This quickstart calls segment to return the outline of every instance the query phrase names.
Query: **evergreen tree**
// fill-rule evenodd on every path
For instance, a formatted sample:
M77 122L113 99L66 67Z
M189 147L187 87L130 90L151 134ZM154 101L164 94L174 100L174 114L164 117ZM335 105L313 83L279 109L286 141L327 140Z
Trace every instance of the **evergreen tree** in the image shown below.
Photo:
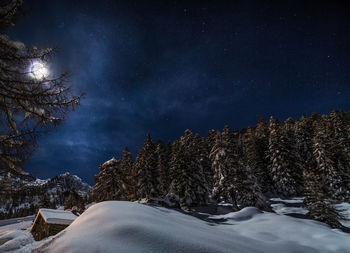
M121 158L120 163L121 176L122 176L126 186L127 190L128 199L132 200L136 200L137 182L137 177L133 160L132 159L131 153L128 148L129 147L125 147Z
M194 137L190 130L186 130L184 135L179 142L175 142L171 160L170 163L171 170L173 177L171 188L171 192L179 197L179 202L182 207L189 207L208 203L207 202L208 196L208 186L206 179L200 154L197 153L199 148L197 145L199 139Z
M216 136L218 132L219 131L217 131L213 129L211 129L208 133L206 138L205 141L207 146L207 150L209 154L211 151L211 150L215 144Z
M52 206L49 196L46 192L40 199L39 206L38 204L39 208L51 208Z
M258 181L250 167L251 166L244 166L246 167L241 167L242 171L237 171L238 175L238 183L239 181L238 189L240 193L240 207L243 208L249 206L254 206L262 210L268 210L272 209L267 205L266 199L262 192L260 185L259 186Z
M245 133L244 138L244 157L247 165L250 169L254 176L257 180L258 185L260 185L261 191L268 192L270 188L269 182L271 182L269 173L268 173L266 160L264 154L264 152L260 152L260 148L258 140L254 131L252 128L248 128Z
M346 201L350 200L350 137L347 132L347 128L349 123L346 119L345 113L341 111L332 111L330 115L330 120L332 123L334 134L335 147L334 150L335 159L336 163L335 166L338 174L341 178L341 183L340 187L342 188L342 200Z
M92 187L91 192L92 197L94 201L99 202L109 200L128 200L127 184L124 179L120 166L120 161L113 158L101 165L99 173L95 177L96 184Z
M303 182L303 178L302 176L303 172L302 168L301 159L298 153L296 138L295 131L295 123L292 118L287 118L289 119L285 120L282 126L281 133L283 135L286 142L286 145L289 151L288 154L288 158L290 162L290 171L291 175L295 182L296 192L296 194L300 194L302 192Z
M260 118L254 132L255 138L256 139L251 141L256 144L253 148L257 154L256 154L258 161L257 165L261 171L256 175L258 179L261 186L263 192L273 192L272 174L268 165L269 161L267 154L268 154L269 140L269 129L268 122L264 118Z
M276 193L281 194L285 196L292 196L296 194L297 184L293 176L295 168L295 164L296 158L291 151L286 138L282 133L280 123L272 117L270 119L270 124L269 128L270 132L269 141L269 154L268 154L270 162L269 165Z
M157 197L159 193L158 187L159 185L159 175L158 171L157 162L156 148L154 143L151 138L150 134L148 132L146 142L144 146L138 154L135 165L137 173L138 181L138 196L140 199L144 198L148 199L152 197Z
M322 176L322 180L321 183L328 193L331 198L338 199L343 199L344 190L342 187L342 181L335 167L336 163L335 157L335 153L337 149L337 144L333 136L333 132L331 127L331 123L327 117L322 117L319 121L315 122L314 131L315 129L315 135L313 139L314 156L316 161L316 172Z
M313 154L312 142L313 134L313 122L312 118L308 118L304 116L302 116L295 124L295 136L296 146L297 152L302 163L306 163L315 164L315 160ZM316 117L318 116L314 115L314 119L318 118Z
M157 165L159 173L159 191L161 196L165 196L168 193L170 184L169 169L168 157L167 150L164 146L163 142L160 139L157 144L156 152L157 156Z
M317 166L307 164L304 173L305 180L307 183L305 187L305 196L304 202L309 212L308 215L312 218L319 221L329 224L332 228L341 228L342 226L339 221L341 219L346 219L340 214L340 210L337 210L334 206L334 201L328 198L330 195L326 186L327 182L327 178L323 172L323 163L317 158Z
M68 209L75 210L79 213L81 214L85 209L84 199L77 193L73 190L70 190L64 204L64 209Z
M237 146L236 148L233 134L229 128L226 125L223 132L217 134L215 144L211 152L210 157L212 161L212 166L214 173L214 186L212 196L215 199L219 201L223 200L232 203L234 208L238 210L238 194L236 175L235 171L239 170L243 165L238 158Z
M208 148L208 144L207 144L205 139L196 134L194 139L197 156L196 156L199 163L201 167L201 170L203 170L204 176L205 187L209 193L212 191L213 185L213 171L211 165L211 161L209 157L210 152Z

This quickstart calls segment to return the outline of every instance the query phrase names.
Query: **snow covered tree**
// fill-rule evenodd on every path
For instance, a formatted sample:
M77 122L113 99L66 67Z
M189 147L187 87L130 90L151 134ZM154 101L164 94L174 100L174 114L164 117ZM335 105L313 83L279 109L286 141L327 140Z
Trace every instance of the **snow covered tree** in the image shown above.
M303 175L303 169L301 161L301 159L298 152L295 131L295 123L293 119L291 118L287 118L281 126L282 127L281 132L286 142L287 147L289 151L288 154L290 163L291 163L290 171L291 175L295 182L296 192L298 194L302 193L303 182L303 178L302 173Z
M302 116L299 120L295 122L295 136L296 146L297 152L302 163L309 163L314 164L315 160L313 154L312 142L313 134L313 122L312 118L308 118L304 116ZM314 118L317 119L317 115L314 115Z
M191 155L194 159L192 167L195 191L197 204L206 204L208 201L209 192L212 188L213 172L212 174L211 163L204 139L197 134L196 134L191 141L189 147Z
M69 209L74 210L81 214L85 209L84 199L77 193L73 190L70 190L66 199L64 203L64 209Z
M208 133L206 138L205 141L207 145L208 152L209 154L211 150L215 144L215 139L218 131L217 131L213 129L211 129Z
M72 95L71 89L67 84L67 74L64 73L56 77L48 75L45 67L53 51L52 49L40 49L36 47L29 47L18 41L14 41L4 35L0 35L0 136L0 169L23 174L21 167L28 158L32 152L38 136L42 133L58 125L64 121L67 113L79 104L80 97ZM23 1L15 0L10 0L3 3L0 9L0 28L5 28L14 25L16 18L16 12L21 5Z
M223 200L224 201L233 203L235 209L238 209L238 194L237 181L235 177L236 175L235 170L240 167L244 166L238 157L238 152L235 143L233 134L229 128L226 125L223 132L217 134L215 144L210 154L210 157L212 161L212 166L214 173L214 186L212 196L215 199L219 201Z
M245 164L250 168L253 175L258 180L257 184L261 186L261 191L267 192L270 191L271 181L269 172L267 168L267 164L265 156L265 150L261 150L261 148L259 145L258 139L256 136L255 132L252 128L248 128L244 135L244 152Z
M330 115L330 120L332 123L334 134L335 147L334 150L335 159L336 163L335 166L338 174L341 178L341 186L342 190L343 200L348 201L350 200L350 137L348 134L347 130L349 123L344 112L340 111L332 111Z
M325 191L330 195L327 195L335 199L343 199L344 191L342 187L342 179L339 174L335 166L336 166L335 153L338 149L337 144L335 140L331 126L330 120L324 116L319 121L315 122L314 127L315 135L313 139L314 156L316 161L316 168L315 172L319 173L323 177L321 183L326 190Z
M272 210L267 203L265 196L263 194L260 186L257 179L254 174L249 165L247 166L241 167L241 171L237 171L238 183L239 196L240 196L239 203L240 201L240 209L248 206L253 206L258 208L262 210Z
M170 184L169 165L167 150L162 141L160 139L157 144L156 150L157 158L157 165L159 173L159 187L160 196L164 196L168 193Z
M136 198L137 184L137 175L135 168L134 163L132 159L131 153L128 148L129 147L125 147L121 158L120 163L121 177L122 177L127 189L128 199L133 200L137 199Z
M126 182L124 180L120 166L120 160L115 160L117 159L113 158L112 159L100 165L100 169L99 173L95 177L96 184L92 187L91 192L92 197L94 201L99 202L109 200L128 200L128 195Z
M304 202L309 212L308 213L309 216L314 219L328 224L334 228L341 228L342 226L339 220L346 218L341 215L340 211L334 207L334 201L331 199L329 199L330 195L327 185L327 179L325 174L323 174L323 169L319 158L318 161L318 165L316 166L309 164L306 165L306 169L304 171L304 175L306 184L305 189L305 196Z
M267 156L268 152L269 138L269 126L267 121L263 118L259 118L258 123L255 129L254 133L255 141L254 139L251 141L255 147L252 147L257 154L256 155L259 162L257 164L261 170L258 174L260 175L256 175L261 186L263 192L273 192L273 186L271 172L268 165L269 164L269 160Z
M144 198L148 199L152 197L158 197L159 192L158 188L159 184L159 175L158 171L157 160L156 147L148 132L146 142L143 148L139 152L137 156L135 165L137 173L138 181L138 198Z
M175 142L170 164L170 168L172 176L172 182L170 190L171 192L179 197L179 202L182 207L188 207L205 204L207 203L208 195L208 186L206 179L200 154L198 154L199 147L197 144L201 143L198 138L195 138L190 130L186 130L184 135L179 142Z
M257 207L261 209L269 209L262 191L258 181L257 177L263 178L266 168L260 167L262 163L258 155L256 141L254 133L252 129L248 128L244 133L242 138L243 146L243 152L244 156L237 155L235 163L231 167L229 172L232 183L236 190L236 194L235 199L240 205L240 207L253 206ZM226 127L224 133L229 131ZM231 146L234 147L234 144Z
M49 195L46 193L40 198L39 205L38 204L39 208L52 208L52 203L51 203Z
M281 194L285 196L294 196L297 192L297 184L294 177L293 177L296 165L296 161L297 159L291 150L287 138L283 135L280 123L275 119L271 116L269 129L270 133L269 138L269 151L268 155L269 159L269 165L276 193Z

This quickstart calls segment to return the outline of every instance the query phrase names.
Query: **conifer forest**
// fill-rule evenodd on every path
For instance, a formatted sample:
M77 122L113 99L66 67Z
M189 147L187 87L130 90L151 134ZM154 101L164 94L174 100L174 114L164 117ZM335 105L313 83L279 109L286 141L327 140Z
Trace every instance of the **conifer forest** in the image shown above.
M233 209L238 210L248 206L254 206L264 210L270 209L267 199L268 196L275 195L284 197L305 196L304 202L312 218L329 224L333 227L339 227L340 212L333 206L336 202L349 201L350 193L350 114L342 111L333 111L328 115L312 114L310 118L304 116L295 121L290 118L281 123L272 116L268 121L260 118L256 126L236 131L225 126L222 131L210 130L207 136L203 137L188 130L178 139L171 143L165 143L161 140L152 140L151 135L147 135L144 145L138 153L135 162L126 146L120 159L113 158L101 165L95 179L96 183L92 189L92 197L94 201L117 200L160 200L167 205L179 207L189 211L192 207L206 205L211 202L227 202L232 204Z

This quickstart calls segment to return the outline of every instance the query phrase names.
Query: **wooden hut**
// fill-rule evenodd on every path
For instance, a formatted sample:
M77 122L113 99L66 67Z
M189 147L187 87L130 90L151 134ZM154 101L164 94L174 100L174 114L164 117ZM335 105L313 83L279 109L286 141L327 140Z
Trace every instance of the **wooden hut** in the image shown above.
M36 241L41 240L46 237L54 235L58 233L70 225L77 217L76 215L69 211L41 208L43 209L39 209L38 213L35 219L32 227L31 232L33 236Z

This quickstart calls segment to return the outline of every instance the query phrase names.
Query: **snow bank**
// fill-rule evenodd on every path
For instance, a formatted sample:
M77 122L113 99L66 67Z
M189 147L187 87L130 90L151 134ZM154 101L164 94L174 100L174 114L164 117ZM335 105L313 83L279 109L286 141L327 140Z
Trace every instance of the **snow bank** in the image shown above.
M315 221L298 219L272 213L263 213L255 208L249 207L235 213L231 213L224 216L211 216L212 222L208 222L180 212L160 207L149 206L131 202L107 201L92 206L72 223L69 227L44 244L35 252L74 253L97 252L111 253L122 252L258 252L350 252L350 244L349 235L337 230L332 230L326 225ZM226 219L220 224L219 219Z
M343 203L335 205L337 206L335 207L343 212L341 212L347 220L342 220L340 221L342 225L347 227L350 228L350 203L343 202Z
M269 199L272 201L278 202L289 203L303 203L304 197L295 197L291 199L272 198Z
M24 231L19 230L15 230L8 233L6 233L0 236L0 252L12 252L15 250L20 249L20 248L33 242L33 237L28 233Z
M271 204L272 209L278 214L304 214L304 215L308 213L308 210L304 208L300 207L294 207L286 206L285 204L281 203L277 203L275 204Z

